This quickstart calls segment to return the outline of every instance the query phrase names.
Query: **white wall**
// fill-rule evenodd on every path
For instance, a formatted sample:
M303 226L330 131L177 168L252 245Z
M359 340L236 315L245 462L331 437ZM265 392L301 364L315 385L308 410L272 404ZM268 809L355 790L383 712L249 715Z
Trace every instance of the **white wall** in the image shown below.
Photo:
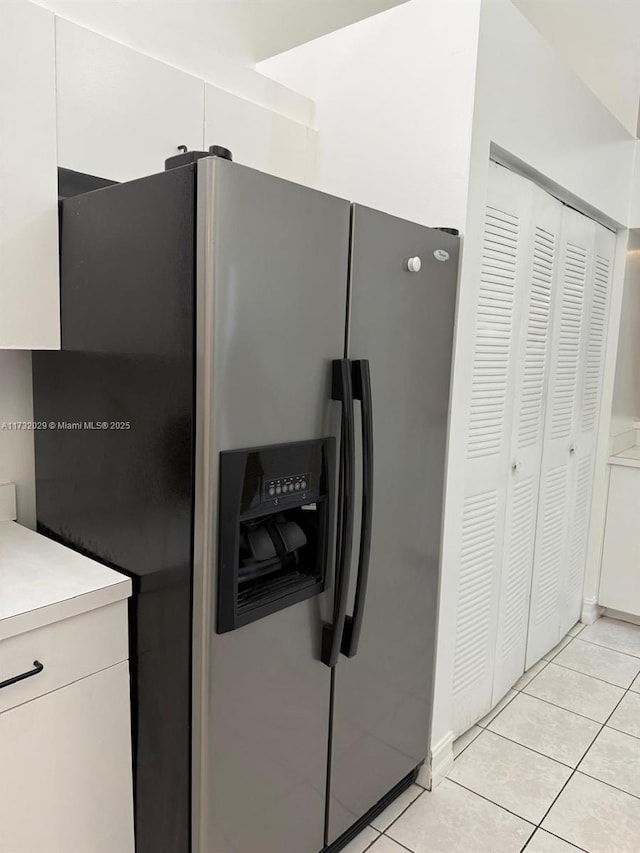
M307 185L313 185L315 178L316 132L311 126L229 93L208 83L205 87L205 121L204 130L205 146L220 144L232 150L234 159L238 162L283 178Z
M479 5L478 0L416 0L348 27L259 64L258 69L315 101L315 124L318 132L317 183L319 189L426 224L463 228L465 220Z
M314 106L308 99L265 77L212 52L209 56L209 70L220 69L219 79L227 81L232 93L64 19L56 17L56 61L57 107L58 165L121 181L163 170L165 158L174 154L179 143L198 148L216 142L232 148L237 161L304 183L312 178L315 159L315 132L310 124ZM31 431L10 432L0 430L0 481L17 483L18 521L31 526L35 523L33 437ZM30 352L0 352L0 423L18 419L28 421L32 419ZM18 35L28 45L32 33L26 31Z
M483 0L481 9L475 105L463 259L461 269L450 439L450 455L440 609L441 613L434 721L434 743L445 736L451 719L451 687L453 674L455 629L466 432L468 417L474 317L482 246L483 213L488 183L487 163L492 145L498 146L511 162L517 162L521 169L588 212L610 222L627 223L630 200L630 181L634 140L576 75L569 69L523 15L507 0ZM608 340L603 399L605 442L599 443L597 467L603 474L606 469L606 451L617 334L612 334ZM617 329L623 274L618 265L615 272L611 308L612 328ZM601 529L603 516L593 521Z
M632 429L634 422L640 420L640 230L630 231L619 336L612 410L611 434L615 435Z
M640 4L635 0L512 0L515 4L628 130L635 134L638 119L638 99L640 92Z
M640 228L640 139L635 143L635 161L632 191L631 207L629 219L630 226L634 228Z

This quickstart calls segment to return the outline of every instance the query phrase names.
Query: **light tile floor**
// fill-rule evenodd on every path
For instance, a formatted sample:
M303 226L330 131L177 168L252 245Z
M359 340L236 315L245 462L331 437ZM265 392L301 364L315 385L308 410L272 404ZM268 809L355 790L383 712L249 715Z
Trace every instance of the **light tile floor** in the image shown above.
M454 743L454 769L432 793L415 784L395 801L345 849L345 853L575 853L640 853L640 627L605 617L590 626L576 625L563 641L519 680L495 709Z

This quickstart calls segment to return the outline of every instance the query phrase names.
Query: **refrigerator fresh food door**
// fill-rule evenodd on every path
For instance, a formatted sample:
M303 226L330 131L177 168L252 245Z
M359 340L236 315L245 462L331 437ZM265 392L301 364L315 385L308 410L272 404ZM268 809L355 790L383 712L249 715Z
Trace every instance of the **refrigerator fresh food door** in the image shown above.
M324 847L325 796L331 671L321 660L322 625L329 618L333 589L331 574L327 591L224 633L216 633L218 512L220 452L337 436L341 405L331 400L332 360L343 357L350 206L347 202L221 159L207 158L198 162L198 343L194 624L193 853L316 853ZM281 476L304 474L305 469L269 472Z
M360 637L354 657L340 656L335 675L328 843L333 842L426 758L429 740L451 361L457 278L459 238L356 205L352 209L350 317L347 329L349 359L366 360L371 384L372 437L364 431L365 443L373 444L373 481L364 497L372 501L371 550ZM357 483L362 483L361 403L356 402ZM352 614L357 584L359 546L355 537L351 578L351 599L347 614ZM356 492L356 520L360 518L362 488ZM367 382L364 374L356 381L354 393ZM344 642L343 652L351 653L356 645Z

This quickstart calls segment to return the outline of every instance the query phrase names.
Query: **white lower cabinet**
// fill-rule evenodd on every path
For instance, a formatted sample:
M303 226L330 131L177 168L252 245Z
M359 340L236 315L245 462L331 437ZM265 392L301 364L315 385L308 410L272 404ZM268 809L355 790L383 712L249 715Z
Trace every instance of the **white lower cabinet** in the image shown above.
M601 577L598 601L602 606L636 616L640 616L640 467L617 465L611 465L605 534L602 561Z
M133 849L133 822L131 792L131 760L129 706L129 674L126 661L0 714L0 798L3 816L0 822L0 850L10 853L130 853Z
M37 624L47 619L47 606L14 618L28 620L33 628L15 631L10 620L0 622L0 688L0 853L134 853L130 696L126 600L119 600L46 624ZM11 578L6 582L10 596Z

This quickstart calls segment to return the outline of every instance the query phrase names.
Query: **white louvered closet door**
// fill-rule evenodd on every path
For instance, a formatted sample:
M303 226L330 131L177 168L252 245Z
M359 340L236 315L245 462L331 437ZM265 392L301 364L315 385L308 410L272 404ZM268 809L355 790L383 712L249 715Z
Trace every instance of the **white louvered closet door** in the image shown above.
M571 504L574 492L576 446L575 442L580 394L581 361L586 320L586 302L593 251L594 222L565 206L563 210L559 267L553 303L553 331L539 497L526 663L527 667L533 665L561 639L560 603L572 512Z
M604 227L587 219L592 233L592 242L588 272L578 389L572 446L569 528L566 557L562 567L559 608L561 637L580 619L593 482L598 421L609 305L609 297L615 248L615 234Z
M491 708L504 530L513 410L513 393L518 357L521 300L517 296L526 283L530 249L528 228L533 204L533 184L491 162L485 220L482 260L476 305L476 318L466 454L465 487L459 561L460 569L458 593L453 691L454 731L460 734Z
M491 704L495 705L507 692L524 671L525 667L532 573L545 419L545 404L551 343L552 296L554 277L557 271L563 204L533 184L533 202L529 227L532 233L526 279L521 282L518 337L520 342L516 368L509 465L503 475L506 479L506 506L493 687Z

